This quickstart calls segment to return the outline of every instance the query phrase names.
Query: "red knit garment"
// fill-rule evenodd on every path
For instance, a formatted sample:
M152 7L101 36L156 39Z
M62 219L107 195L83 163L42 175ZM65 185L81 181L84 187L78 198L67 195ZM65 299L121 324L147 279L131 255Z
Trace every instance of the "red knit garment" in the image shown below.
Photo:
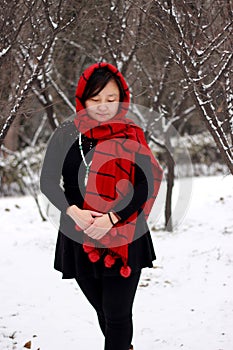
M121 201L134 185L135 155L140 154L150 157L154 182L153 194L144 204L142 208L146 219L147 219L159 190L162 178L162 170L159 164L154 157L146 142L143 130L131 120L125 117L128 109L129 101L129 94L128 87L123 77L117 68L107 63L98 63L89 67L81 76L76 91L76 106L77 114L74 122L77 129L88 137L99 140L95 148L84 197L83 209L87 209L105 213L109 212L114 209L115 205ZM123 102L116 116L107 122L99 122L89 117L84 108L80 100L85 89L86 84L95 69L105 66L119 77L126 94ZM127 277L131 274L131 269L128 265L128 245L133 241L136 223L138 218L137 212L134 212L127 220L118 222L101 240L94 240L85 235L83 247L89 258L93 263L99 260L102 254L107 251L104 261L106 267L111 268L117 258L121 258L123 263L120 273L123 277ZM80 231L80 227L75 228Z

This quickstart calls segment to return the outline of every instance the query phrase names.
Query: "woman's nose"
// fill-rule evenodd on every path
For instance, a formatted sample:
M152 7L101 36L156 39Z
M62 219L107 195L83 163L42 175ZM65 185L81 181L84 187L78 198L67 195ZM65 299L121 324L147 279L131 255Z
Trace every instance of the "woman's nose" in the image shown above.
M98 106L99 111L103 112L106 111L107 111L108 107L106 103L102 102L103 103L99 103Z

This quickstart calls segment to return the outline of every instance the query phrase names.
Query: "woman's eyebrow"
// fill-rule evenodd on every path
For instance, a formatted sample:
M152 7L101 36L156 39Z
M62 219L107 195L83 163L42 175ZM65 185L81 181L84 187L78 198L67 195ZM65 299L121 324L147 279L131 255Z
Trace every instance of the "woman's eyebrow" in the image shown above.
M109 97L115 97L119 96L115 93L111 93L111 94L106 95ZM101 95L99 94L96 95L92 97L98 97Z

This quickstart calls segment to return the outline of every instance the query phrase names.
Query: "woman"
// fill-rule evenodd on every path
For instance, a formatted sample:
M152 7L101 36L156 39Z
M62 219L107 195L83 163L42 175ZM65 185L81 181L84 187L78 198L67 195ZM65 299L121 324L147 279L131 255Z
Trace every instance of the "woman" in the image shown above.
M146 221L158 192L162 177L162 170L152 154L145 140L143 130L126 117L130 100L128 87L123 77L116 67L104 62L94 64L84 71L79 80L76 91L76 107L77 113L74 121L65 122L56 130L51 139L46 153L41 174L41 190L47 197L61 212L60 225L56 247L54 268L62 272L64 278L75 278L82 291L97 313L99 324L105 338L105 350L124 350L133 349L131 342L133 334L132 313L133 302L142 267L153 267L152 261L156 258L151 238ZM61 176L63 180L63 188L60 187Z

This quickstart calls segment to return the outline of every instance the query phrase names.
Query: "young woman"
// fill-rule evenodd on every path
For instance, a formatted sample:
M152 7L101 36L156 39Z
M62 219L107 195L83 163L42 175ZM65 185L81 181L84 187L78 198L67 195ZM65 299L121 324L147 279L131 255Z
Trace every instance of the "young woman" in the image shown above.
M162 170L146 143L142 129L126 116L129 104L129 89L121 73L111 63L95 63L85 70L78 82L76 93L76 116L74 120L65 122L54 132L47 149L41 174L41 190L45 195L61 212L60 224L57 241L54 268L62 272L64 278L74 278L90 303L96 310L99 324L105 338L105 350L126 350L133 349L131 343L133 334L132 313L133 302L142 267L153 267L152 261L156 258L149 230L146 221L158 192L162 177ZM64 183L60 187L61 177Z

